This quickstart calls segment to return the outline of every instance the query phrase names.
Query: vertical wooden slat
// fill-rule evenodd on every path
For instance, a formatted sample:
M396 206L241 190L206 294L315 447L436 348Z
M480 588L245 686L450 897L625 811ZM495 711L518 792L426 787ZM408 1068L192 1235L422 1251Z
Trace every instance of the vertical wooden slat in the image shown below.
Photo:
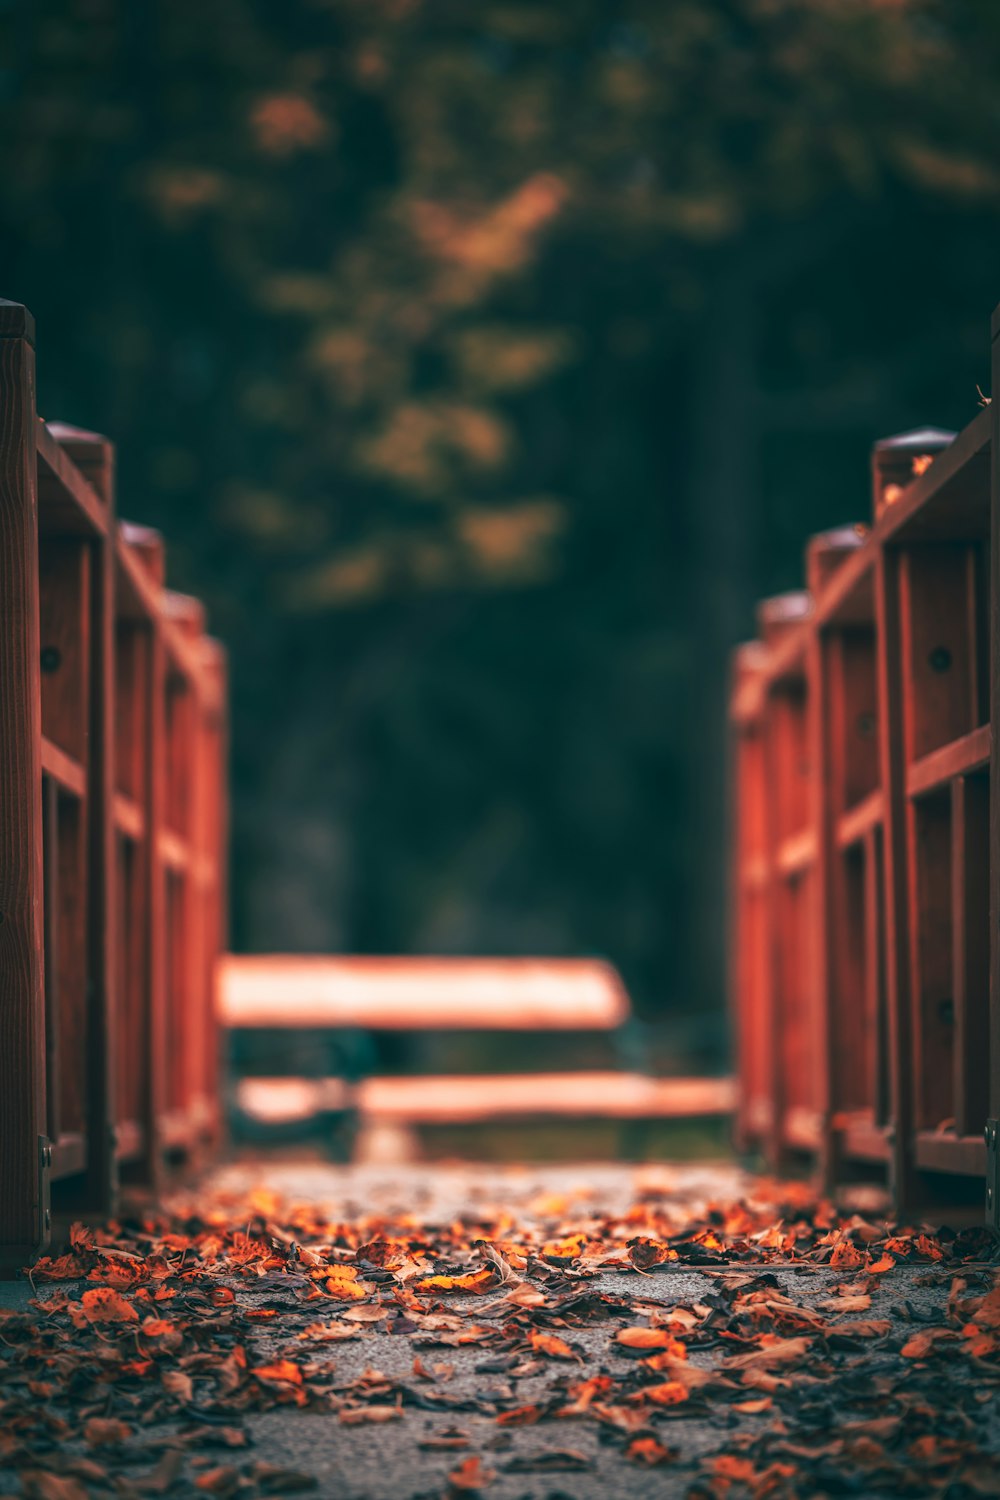
M989 807L988 779L983 776L958 777L952 784L951 821L953 1000L955 1009L954 1086L956 1132L961 1136L982 1135L988 1112L988 1074L984 1062L989 1052Z
M90 1212L108 1213L114 1210L117 1191L115 1082L117 1042L114 879L115 865L115 836L113 814L115 731L114 726L114 447L103 435L60 424L52 424L51 432L103 501L107 516L107 531L87 543L90 578L87 627L90 645L88 678L87 829L86 869L87 899L87 1044L85 1062L87 1081L87 1162L84 1204Z
M166 663L160 618L154 618L149 626L146 702L148 752L144 788L147 834L144 873L147 938L145 981L147 1001L146 1068L149 1081L144 1129L148 1155L148 1175L151 1187L157 1189L163 1180L163 1120L168 1104L168 1052L166 971L167 957L165 869L159 839L164 826L166 764L165 721L165 691Z
M990 721L993 729L990 768L990 936L989 1024L990 1046L989 1075L989 1118L987 1126L987 1149L986 1219L993 1227L1000 1229L1000 1027L1000 645L1000 476L1000 310L999 306L993 313L991 328L991 365L993 401L991 405L990 588L990 640L992 644L990 675Z
M35 430L34 327L30 313L19 305L0 301L0 1261L19 1262L47 1240L39 1139L44 1134L45 1098L39 627Z
M834 838L834 818L841 801L834 788L842 784L841 735L837 733L837 708L831 689L831 668L840 666L838 644L824 632L813 631L807 650L809 759L812 767L809 816L816 835L815 889L814 893L815 937L812 991L815 1013L812 1023L817 1049L817 1106L821 1119L821 1170L825 1184L831 1187L835 1179L837 1147L833 1115L842 1095L842 1081L837 1068L840 1012L836 967L839 937L839 917L837 853Z
M899 553L881 546L876 557L875 587L879 704L879 753L884 815L883 847L885 966L892 1131L891 1168L894 1198L903 1211L916 1204L917 1192L913 1131L912 1018L907 923L905 767L903 741L903 682L900 619Z
M43 805L44 963L46 1088L46 1130L50 1140L56 1140L61 1132L60 1111L60 1029L58 1023L60 1004L58 985L59 921L58 866L58 788L52 777L42 777Z

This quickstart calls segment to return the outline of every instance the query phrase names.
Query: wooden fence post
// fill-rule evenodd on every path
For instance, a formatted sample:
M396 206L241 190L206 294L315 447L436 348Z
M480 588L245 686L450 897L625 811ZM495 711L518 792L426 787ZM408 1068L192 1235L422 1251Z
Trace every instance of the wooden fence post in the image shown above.
M34 322L28 310L17 304L0 301L0 1260L5 1268L22 1263L47 1242L49 1229L45 1119L43 952L43 912L39 606L35 435Z

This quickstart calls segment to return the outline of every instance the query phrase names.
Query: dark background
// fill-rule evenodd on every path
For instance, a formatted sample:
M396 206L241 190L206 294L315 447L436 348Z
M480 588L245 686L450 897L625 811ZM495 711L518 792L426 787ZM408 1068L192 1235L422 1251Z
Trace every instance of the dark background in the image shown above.
M723 1045L724 715L728 648L752 631L754 598L799 584L808 533L869 514L868 453L873 439L915 424L964 425L988 376L988 317L1000 294L1000 9L993 0L683 0L470 4L465 0L9 0L0 6L0 295L26 302L37 316L40 411L109 433L118 443L120 513L166 532L172 585L202 594L231 653L233 733L233 946L249 949L605 954L621 967L640 1011L685 1054Z

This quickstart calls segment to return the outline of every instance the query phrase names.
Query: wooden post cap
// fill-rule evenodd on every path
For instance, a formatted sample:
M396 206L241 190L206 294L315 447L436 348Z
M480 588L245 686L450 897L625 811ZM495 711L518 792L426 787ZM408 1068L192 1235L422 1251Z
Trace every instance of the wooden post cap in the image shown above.
M85 478L106 505L110 501L113 485L115 447L110 439L104 435L61 422L52 421L45 424L50 434Z
M874 444L872 453L873 513L876 520L899 498L908 484L928 467L936 455L951 444L957 434L951 431L928 426L915 429L882 439Z
M0 338L22 338L33 346L35 341L35 320L30 311L22 304L4 299L0 299Z
M826 530L811 537L807 544L805 558L808 591L814 598L818 596L846 558L862 546L869 530L862 522Z
M136 556L142 564L147 574L157 587L162 589L165 582L166 568L165 549L162 535L153 528L122 520L120 528L122 539L126 545Z
M168 590L164 592L163 605L165 615L174 622L187 638L194 640L204 635L206 626L206 610L202 601L192 596Z
M792 630L804 622L811 612L811 597L807 591L790 591L764 600L758 604L756 614L759 634L765 646L772 647Z

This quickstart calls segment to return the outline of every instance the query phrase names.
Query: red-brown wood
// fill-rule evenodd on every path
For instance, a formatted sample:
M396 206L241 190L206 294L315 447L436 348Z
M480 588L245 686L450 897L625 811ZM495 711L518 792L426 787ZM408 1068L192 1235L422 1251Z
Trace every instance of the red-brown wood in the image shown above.
M987 1213L1000 1228L1000 881L996 872L998 747L990 725L1000 694L998 605L1000 486L995 405L955 436L928 428L877 444L873 456L874 526L843 528L810 541L805 566L811 597L791 595L760 605L757 623L766 646L752 700L736 680L731 705L735 799L732 985L741 1041L739 1138L752 1141L749 1119L770 1120L773 1164L791 1150L805 1150L824 1164L829 1185L882 1174L903 1213L967 1211L987 1173ZM746 856L745 741L749 701L757 702L767 748L755 801L769 830L767 857L755 866ZM762 997L749 986L753 927L769 933ZM754 868L767 895L752 925L746 918ZM1000 385L1000 344L994 343L995 384Z
M33 326L24 308L0 302L0 883L0 1263L22 1264L48 1237L48 1192L59 1215L105 1214L115 1207L120 1162L132 1183L156 1187L169 1158L189 1162L217 1133L213 995L214 965L224 926L224 674L220 650L205 644L203 605L164 591L163 545L149 529L115 523L114 452L107 439L77 428L39 422L34 405ZM184 891L185 920L168 944L165 890L171 861ZM166 994L172 961L178 1022L172 1064L168 1044ZM182 711L167 720L168 687ZM179 1107L171 1118L169 1088Z
M48 1233L40 1142L45 1130L45 1085L41 777L41 718L33 324L29 312L15 303L0 302L0 919L0 1261L10 1266L44 1244Z

